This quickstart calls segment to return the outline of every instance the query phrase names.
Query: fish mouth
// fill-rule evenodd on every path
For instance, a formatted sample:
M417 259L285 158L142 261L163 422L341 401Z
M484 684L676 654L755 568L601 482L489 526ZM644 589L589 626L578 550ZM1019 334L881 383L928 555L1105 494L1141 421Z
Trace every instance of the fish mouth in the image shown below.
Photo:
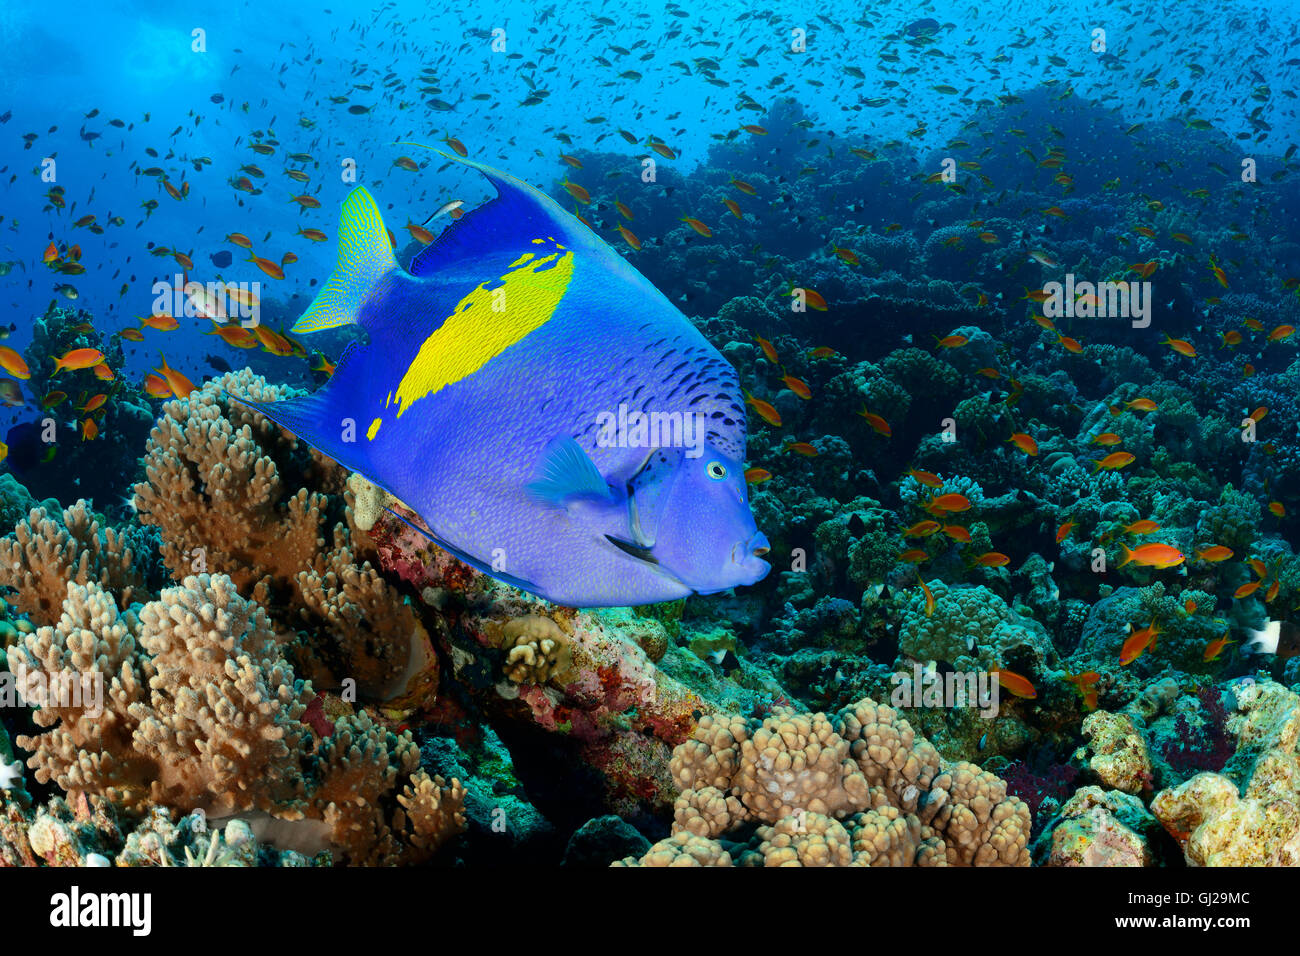
M726 578L732 582L728 587L754 585L769 573L771 565L761 557L770 552L770 543L762 531L757 531L747 541L735 543L731 550L729 562L726 569Z

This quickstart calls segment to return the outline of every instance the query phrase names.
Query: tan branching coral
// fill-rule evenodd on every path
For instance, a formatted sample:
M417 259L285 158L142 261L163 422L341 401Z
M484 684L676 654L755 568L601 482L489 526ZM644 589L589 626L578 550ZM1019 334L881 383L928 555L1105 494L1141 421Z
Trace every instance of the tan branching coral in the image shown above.
M119 612L111 596L97 584L69 584L59 625L42 627L8 652L11 669L24 668L47 681L62 672L86 675L104 688L101 714L88 698L65 699L33 692L42 682L19 686L25 702L37 706L33 718L47 732L17 740L33 753L27 762L41 782L54 781L71 793L99 795L132 808L159 805L214 814L257 810L285 820L323 820L336 851L349 861L365 863L411 862L429 857L448 837L464 829L463 789L419 770L419 752L408 733L393 734L363 712L339 719L332 735L318 742L302 720L315 691L295 676L265 610L240 595L227 575L197 575L164 592L135 615Z
M1224 771L1246 781L1242 789L1226 775L1205 772L1157 795L1150 809L1183 848L1187 863L1194 866L1300 866L1300 763L1295 752L1300 734L1300 696L1273 681L1261 681L1237 691L1238 713L1229 720L1228 729L1238 734L1238 751Z
M103 529L83 499L62 512L62 520L52 517L44 507L32 509L27 518L18 524L11 534L0 539L0 585L15 589L12 599L18 611L28 615L36 625L50 625L58 621L69 581L83 586L93 581L117 595L119 608L129 607L134 595L143 584L143 577L135 567L135 556L118 531L110 526Z
M112 596L96 583L67 582L61 616L55 626L42 626L8 651L8 669L17 676L17 690L25 702L38 708L31 714L37 726L48 730L33 736L18 736L17 744L33 752L27 763L41 783L53 782L65 790L98 793L129 804L146 796L154 766L148 757L133 750L136 719L129 714L130 705L148 697L148 682L154 673L150 661L136 657L139 622L131 613L120 613Z
M140 522L158 527L164 540L160 552L165 564L179 578L195 570L218 570L230 576L242 594L264 603L273 580L293 580L325 544L321 529L326 496L303 488L291 493L271 450L285 456L296 449L296 441L254 413L224 397L225 391L257 401L274 401L297 394L291 389L275 388L246 369L209 382L189 398L167 401L149 439L144 460L146 481L136 485L134 502Z
M430 692L436 690L438 670L429 635L413 608L367 561L358 562L347 530L340 524L334 530L333 548L318 553L308 570L300 571L296 579L302 609L299 620L331 635L330 645L313 647L318 666L309 674L316 682L336 687L343 678L353 678L364 696L387 701L420 689Z
M349 493L353 508L344 509L345 471L318 454L303 452L294 438L257 413L229 399L226 393L256 401L274 401L297 394L294 390L272 386L246 369L209 382L186 399L167 402L150 438L145 455L146 480L136 486L134 502L141 522L159 528L163 561L176 577L209 569L230 575L240 593L269 609L278 625L307 630L307 639L293 659L301 672L321 686L337 687L346 679L354 680L361 694L371 699L416 698L437 688L437 669L428 634L410 603L357 552L357 514L376 512L383 505L362 486L364 501ZM330 512L347 514L353 525L335 522L329 542L325 532ZM311 487L292 488L305 480Z
M692 737L675 750L671 765L675 781L682 792L674 808L674 839L657 844L641 862L667 866L690 845L692 859L720 857L721 843L706 854L705 847L750 818L762 822L739 862L749 865L1029 865L1030 813L1019 799L1007 796L1003 781L967 762L945 767L937 751L890 708L865 699L838 715L800 714L781 708L762 721L720 715L702 717Z
M184 809L268 809L293 796L287 759L306 733L299 719L312 695L279 659L278 642L264 611L239 596L228 576L193 576L142 608L139 619L118 612L111 596L98 585L69 584L59 625L41 628L9 652L10 666L39 672L46 683L61 674L84 675L83 686L103 686L103 713L94 716L84 697L77 708L19 689L27 703L39 706L33 720L50 731L33 737L19 737L19 745L34 752L28 763L42 783L53 780L66 790L82 790L130 804L148 797Z
M159 600L142 608L139 644L150 657L153 670L148 699L131 704L127 710L137 722L134 738L135 750L153 759L158 771L150 783L153 801L189 810L198 805L210 810L284 809L301 795L301 782L291 759L309 734L300 719L313 695L280 656L279 641L264 609L240 597L227 575L187 577L183 587L164 590Z

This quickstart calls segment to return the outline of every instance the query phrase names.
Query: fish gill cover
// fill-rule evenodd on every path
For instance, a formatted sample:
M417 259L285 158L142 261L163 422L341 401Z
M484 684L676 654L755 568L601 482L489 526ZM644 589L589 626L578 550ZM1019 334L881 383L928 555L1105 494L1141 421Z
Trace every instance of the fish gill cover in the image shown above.
M0 619L0 860L19 865L557 865L1241 866L1300 864L1300 356L1299 16L1293 4L875 4L810 13L744 4L319 4L287 0L269 11L254 3L86 6L70 28L30 1L0 10L1 337Z

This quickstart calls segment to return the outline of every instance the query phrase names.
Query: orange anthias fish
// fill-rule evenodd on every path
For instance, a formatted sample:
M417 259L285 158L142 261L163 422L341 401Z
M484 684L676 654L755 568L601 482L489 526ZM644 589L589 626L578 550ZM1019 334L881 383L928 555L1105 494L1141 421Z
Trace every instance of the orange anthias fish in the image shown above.
M642 244L638 237L629 229L620 223L616 227L621 236L630 247L638 251L642 248Z
M744 476L747 483L754 484L762 483L771 479L772 475L769 471L760 467L753 467L745 471Z
M283 336L266 326L259 324L253 328L253 334L262 346L264 350L274 355L284 357L294 354L295 350L293 345Z
M1160 530L1160 525L1155 521L1148 519L1143 519L1132 523L1124 527L1124 532L1140 536L1150 534Z
M890 437L892 434L892 430L889 424L884 418L869 411L865 407L856 413L864 418L873 430L885 437Z
M951 512L956 513L966 511L971 507L971 503L967 497L958 493L949 493L935 498L928 502L924 508L932 514Z
M7 346L0 346L0 367L16 378L25 380L30 378L31 374L28 366L19 353Z
M756 398L751 394L745 391L746 403L753 407L756 413L771 425L778 427L781 425L781 418L774 406L767 402Z
M778 354L772 343L768 340L760 336L755 336L754 340L759 344L763 354L768 361L773 364L779 364Z
M1157 569L1165 569L1178 566L1184 562L1185 558L1181 551L1170 545L1158 542L1143 545L1135 549L1130 549L1125 545L1120 545L1125 555L1118 567L1132 563L1139 566L1150 567Z
M1071 674L1067 671L1066 680L1073 684L1084 703L1085 709L1090 711L1097 709L1098 699L1098 692L1095 686L1101 679L1101 675L1095 671L1089 671L1078 674Z
M171 393L177 398L185 398L192 392L196 390L196 386L184 375L168 366L164 355L160 354L162 368L153 370L162 377Z
M969 530L963 527L955 525L947 525L942 528L943 533L954 540L965 544L973 543Z
M1037 456L1039 452L1038 444L1030 435L1023 433L1013 433L1008 441L1014 444L1024 453L1032 457Z
M828 305L823 296L815 290L805 287L802 290L807 305L820 311L828 311Z
M995 672L1000 685L1015 696L1024 699L1036 699L1037 693L1033 684L1025 677L1009 670L1002 669Z
M919 582L925 596L925 613L926 617L931 617L935 608L935 599L933 593L923 580L918 577Z
M1240 586L1235 590L1233 595L1234 599L1244 599L1254 594L1262 585L1263 581L1254 581Z
M709 227L697 218L686 216L679 219L684 222L700 235L707 238L712 236L712 232Z
M165 399L172 397L172 392L165 379L157 375L150 375L146 376L143 385L145 392L155 398Z
M267 275L274 279L284 279L284 272L280 265L270 260L254 255L245 261L252 262Z
M178 320L173 316L167 313L156 314L152 314L140 318L141 324L141 329L147 327L162 331L169 331L176 330L179 326Z
M76 370L89 368L105 361L105 356L101 351L91 348L73 349L57 360L52 374L64 369Z
M781 380L791 391L803 400L810 400L812 396L809 386L801 380L793 376L785 375Z
M1203 654L1203 662L1211 662L1216 660L1228 645L1236 642L1229 639L1226 633L1224 636L1210 641L1206 647Z
M940 488L942 483L938 476L930 472L909 468L907 474L919 483L927 487L934 489Z
M92 418L87 418L82 422L81 435L82 441L92 440L96 438L99 433L98 427Z
M216 335L222 338L225 343L237 348L248 349L258 348L259 343L252 331L241 326L233 326L218 325L214 325L214 329L203 334L208 335Z
M1135 460L1135 456L1127 452L1115 452L1102 459L1094 461L1094 473L1100 470L1115 470L1120 469L1130 464Z
M819 455L818 451L812 444L805 442L787 442L782 449L785 451L792 451L806 457L815 457Z
M902 532L904 537L913 538L927 537L939 531L941 526L938 522L930 520L925 520L917 523Z
M1195 358L1197 354L1195 348L1190 342L1180 339L1174 339L1166 334L1161 344L1167 345L1176 352L1190 358Z
M975 559L975 564L984 567L994 568L1003 567L1009 564L1011 560L1009 556L999 552L993 551L984 554Z
M1067 521L1060 526L1057 531L1055 537L1056 543L1061 543L1066 539L1077 525L1075 521Z
M1125 666L1138 658L1149 648L1154 648L1156 640L1161 632L1153 620L1147 627L1131 633L1121 647L1119 658L1121 666Z
M1199 560L1210 563L1217 563L1230 559L1234 553L1230 548L1220 545L1213 545L1196 552L1196 556Z

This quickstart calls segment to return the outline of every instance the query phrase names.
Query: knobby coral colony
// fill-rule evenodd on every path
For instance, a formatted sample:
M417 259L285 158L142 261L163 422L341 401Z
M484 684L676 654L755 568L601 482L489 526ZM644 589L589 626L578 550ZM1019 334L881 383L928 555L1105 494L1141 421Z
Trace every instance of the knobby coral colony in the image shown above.
M547 604L460 563L417 531L418 516L228 396L268 403L299 393L244 369L162 403L125 383L99 423L138 440L120 462L100 443L77 443L59 476L13 444L27 485L2 477L0 568L9 677L0 746L0 858L9 864L186 865L556 861L636 865L1134 865L1295 864L1300 838L1300 669L1293 626L1300 562L1294 551L1300 373L1288 332L1300 319L1297 298L1270 278L1255 239L1207 221L1183 195L1104 183L1101 157L1071 154L1072 177L1025 181L1005 146L991 146L963 191L915 175L898 146L833 150L816 178L800 174L809 119L787 102L761 120L770 137L728 141L689 179L665 166L651 192L624 196L641 234L628 259L678 300L737 371L750 399L751 507L772 545L773 574L753 588L648 607L583 611ZM1118 278L1135 272L1160 284L1153 326L1045 319L1034 291L1068 274ZM38 398L50 390L48 354L95 346L119 372L123 361L80 312L50 309L28 357ZM1184 154L1194 130L1135 129L1095 139L1165 156ZM731 199L749 218L702 229L665 219L667 206L707 209ZM1029 99L1010 122L1050 143L1046 117L1084 107ZM999 682L995 712L939 692L993 673ZM984 178L1019 184L1022 212L984 210ZM616 181L623 158L579 151L584 182ZM1199 350L1151 334L1197 313ZM57 696L60 675L91 675L103 696ZM617 224L611 191L582 212L599 233ZM1205 259L1231 239L1240 247L1227 274L1206 272ZM1260 202L1224 179L1205 186L1223 202ZM868 199L889 229L855 223Z

